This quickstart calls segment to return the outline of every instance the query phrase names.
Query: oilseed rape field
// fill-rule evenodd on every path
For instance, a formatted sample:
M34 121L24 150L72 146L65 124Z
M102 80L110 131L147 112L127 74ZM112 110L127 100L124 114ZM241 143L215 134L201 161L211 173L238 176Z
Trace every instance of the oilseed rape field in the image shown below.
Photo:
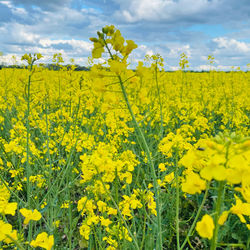
M249 138L250 90L250 72L235 70L228 72L211 71L196 73L186 71L189 59L182 53L178 72L167 72L163 71L164 61L160 55L147 56L144 62L139 62L135 70L128 69L129 54L138 46L131 40L125 40L119 30L112 26L106 26L93 38L92 66L90 71L77 72L74 65L63 67L61 55L54 55L54 62L60 70L50 70L38 64L42 54L25 54L22 59L27 65L25 69L5 68L0 71L0 249L136 249L250 249L250 142ZM214 58L210 55L208 59L212 65Z

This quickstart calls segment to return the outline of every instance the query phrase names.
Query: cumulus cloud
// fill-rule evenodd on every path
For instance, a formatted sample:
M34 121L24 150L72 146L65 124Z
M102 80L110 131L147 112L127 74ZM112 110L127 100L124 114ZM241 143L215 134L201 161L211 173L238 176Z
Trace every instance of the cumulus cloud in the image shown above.
M245 17L249 17L250 6L248 0L243 0L239 3L238 1L232 0L160 0L129 0L125 1L121 0L112 0L117 3L120 7L115 13L117 18L129 22L150 21L160 22L164 21L169 22L196 23L198 22L203 23L215 23L219 20L225 22L229 20L236 20L234 21L244 20Z
M137 22L142 20L153 21L164 21L162 20L170 21L177 20L180 16L184 15L189 16L187 15L192 15L196 13L200 13L203 9L208 7L207 2L202 0L191 1L183 0L178 1L170 0L153 0L155 1L147 0L131 0L127 1L117 0L116 1L120 6L120 10L116 11L116 16L123 16L126 21L131 22ZM203 4L200 3L203 2Z
M8 55L4 55L0 56L0 64L12 65L21 64L22 62L21 63L21 59L20 55L16 54L6 54Z
M229 54L233 53L238 55L242 53L250 53L250 43L249 43L238 41L235 39L229 39L225 37L217 37L219 38L214 38L213 41L217 45L218 49L216 51L217 53L221 53L221 51L225 51L226 50Z
M245 67L249 62L250 47L250 43L245 42L230 38L226 37L219 37L212 39L212 40L209 46L214 55L218 62L218 64L227 66L227 67L231 67L232 65L237 66L241 66Z
M60 49L60 46L64 45L66 48L66 46L70 46L71 53L76 54L76 55L80 53L81 54L87 56L90 54L92 48L92 44L89 42L78 40L70 39L72 40L55 40L45 39L41 39L39 42L39 43L42 47L47 48L51 47Z
M1 27L0 28L1 34L0 41L3 46L19 45L28 46L37 43L40 37L40 35L36 33L31 32L28 25L25 25L14 22L15 23L10 23L6 24Z

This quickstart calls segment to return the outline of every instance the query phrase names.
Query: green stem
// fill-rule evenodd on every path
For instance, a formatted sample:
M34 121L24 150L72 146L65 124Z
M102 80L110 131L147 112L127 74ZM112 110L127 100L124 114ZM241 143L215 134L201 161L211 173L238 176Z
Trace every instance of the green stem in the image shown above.
M179 205L180 201L179 186L179 171L177 159L178 155L176 155L176 168L175 172L176 184L176 233L177 249L179 250L180 248L180 241L179 237L180 239L179 232Z
M161 120L160 138L161 140L163 136L163 119L162 104L160 92L160 89L158 79L158 65L156 60L155 73L155 78L157 93L159 101L160 110Z
M143 230L143 234L141 242L140 250L142 250L144 245L145 238L146 226L147 217L145 215L144 217Z
M27 105L27 109L26 126L27 130L26 139L26 173L27 191L27 202L28 208L30 208L31 198L31 186L29 178L30 178L31 174L31 170L29 161L30 149L29 145L30 135L30 124L29 120L30 112L30 89L32 72L32 68L33 64L31 64L30 72L28 80ZM32 222L30 222L28 232L28 241L31 242L32 238ZM30 249L30 247L27 248Z
M26 206L26 203L20 198L19 197L15 192L14 193L12 189L10 189L10 188L7 184L3 177L1 176L3 175L0 175L0 179L3 184L8 190L11 194L15 196L15 199L16 197L18 201L19 200L22 205L23 203L23 206Z
M72 248L72 233L73 231L72 227L73 229L72 224L72 206L70 198L69 200L70 204L69 205L69 210L68 208L69 214L68 213L69 219L69 225L70 229L69 230L68 239L69 249L71 250ZM68 192L69 194L69 189Z
M29 122L30 108L30 91L31 79L31 75L30 73L28 80L28 85L27 102L27 109L26 126L27 131L26 138L26 169L27 193L27 198L28 208L30 205L30 194L31 190L29 178L31 174L30 172L31 172L29 161L29 155L30 151L29 146L30 126Z
M185 239L185 240L181 246L180 250L181 249L182 250L187 242L193 231L197 221L200 215L202 209L206 200L208 194L210 183L208 183L207 186L202 202L196 214L196 216L191 226Z
M128 231L128 233L132 239L137 250L140 250L137 240L133 234L132 233L125 219L122 214L121 210L120 210L118 205L113 197L111 193L107 188L105 184L102 179L103 178L98 179L100 180L105 190L108 194L110 196L111 200L113 203L118 212L118 213L120 216L125 226ZM99 176L100 174L97 168L96 169L96 170L98 174Z
M29 224L28 238L28 240L30 243L32 239L33 229L33 221L30 221Z
M137 122L128 99L128 97L124 86L122 80L120 76L118 76L123 95L129 111L136 130L140 138L141 138L144 149L147 156L148 162L150 166L152 175L153 175L153 180L154 190L156 197L156 201L157 221L157 227L158 231L157 240L157 249L162 249L162 237L161 220L160 201L160 197L159 199L160 194L159 190L159 186L157 182L157 177L155 171L154 165L151 157L149 148L144 135Z
M160 111L161 122L160 133L160 139L162 139L163 135L163 118L162 103L160 94L160 90L158 80L158 65L156 60L155 74L155 78L157 90L158 97L159 101Z
M143 146L151 169L151 171L153 178L154 191L156 196L156 201L157 221L157 242L156 249L162 249L162 235L161 220L160 201L160 195L159 186L157 182L157 177L155 171L154 165L151 157L149 148L144 135L141 129L140 128L138 123L132 110L132 108L128 99L127 93L120 75L117 75L123 95L124 98L131 116L135 129L142 141ZM113 56L104 38L103 40L110 56L112 60L114 60Z
M226 184L222 181L219 182L218 193L218 197L216 205L215 218L215 226L212 240L211 241L211 246L210 250L215 250L216 248L218 236L218 232L219 228L218 220L220 215L222 203L223 203L224 189L225 185Z
M244 244L232 243L221 243L217 245L222 246L223 246L235 248L241 248L245 250L246 249L247 249L245 245Z
M13 241L16 246L17 246L19 250L25 250L25 249L19 241L14 239L14 238L9 235L6 235L6 237Z
M47 158L49 162L49 170L48 185L48 189L50 189L52 181L51 179L52 175L52 163L50 153L49 143L50 145L49 136L49 129L48 112L48 98L47 96L45 105L46 117L46 141L47 153ZM53 222L53 207L51 199L51 195L48 196L49 214L49 222L50 228L52 228Z

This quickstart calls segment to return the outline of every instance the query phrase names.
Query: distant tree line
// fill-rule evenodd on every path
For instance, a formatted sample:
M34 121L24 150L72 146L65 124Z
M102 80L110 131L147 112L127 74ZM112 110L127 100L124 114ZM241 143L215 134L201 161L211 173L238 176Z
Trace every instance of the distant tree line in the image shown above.
M3 68L13 68L20 69L27 68L27 66L21 65L6 65L2 64L1 66L0 64L0 71ZM47 68L47 69L57 71L61 69L61 66L59 66L55 64L47 64L42 66L42 67ZM75 67L74 71L90 71L91 67L82 66L78 65L74 65ZM210 71L203 70L199 71L191 70L185 70L185 72L201 73L205 73ZM63 66L69 69L70 69L72 65L65 65ZM167 72L172 73L176 71L171 71L167 70L164 72ZM227 73L232 72L230 71L223 71ZM246 70L247 73L250 70ZM135 71L134 68L133 71Z
M3 68L13 68L20 69L27 68L27 66L21 65L6 65L2 64L1 66L0 64L0 71ZM41 66L50 70L54 70L56 71L60 70L61 67L57 65L53 64L48 64ZM89 71L90 69L90 67L81 66L79 65L75 65L75 69L73 70L78 71ZM71 68L72 65L64 65L64 67L69 68L67 69Z

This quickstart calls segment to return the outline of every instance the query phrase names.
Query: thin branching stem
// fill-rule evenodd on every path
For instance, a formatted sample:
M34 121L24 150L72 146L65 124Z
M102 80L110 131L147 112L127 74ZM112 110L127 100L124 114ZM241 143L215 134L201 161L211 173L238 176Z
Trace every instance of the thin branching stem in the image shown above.
M157 177L155 171L154 164L151 157L151 153L148 145L143 132L142 131L135 117L134 113L130 104L126 90L122 79L120 75L117 75L123 95L124 99L126 103L134 125L136 131L141 141L145 151L151 171L153 178L153 182L154 190L156 198L156 202L157 220L157 240L156 244L157 250L162 248L163 247L162 240L162 230L161 219L160 198L160 190L159 186L157 182ZM107 49L111 59L114 60L114 58L109 47L108 46L104 38L103 39L106 49Z

